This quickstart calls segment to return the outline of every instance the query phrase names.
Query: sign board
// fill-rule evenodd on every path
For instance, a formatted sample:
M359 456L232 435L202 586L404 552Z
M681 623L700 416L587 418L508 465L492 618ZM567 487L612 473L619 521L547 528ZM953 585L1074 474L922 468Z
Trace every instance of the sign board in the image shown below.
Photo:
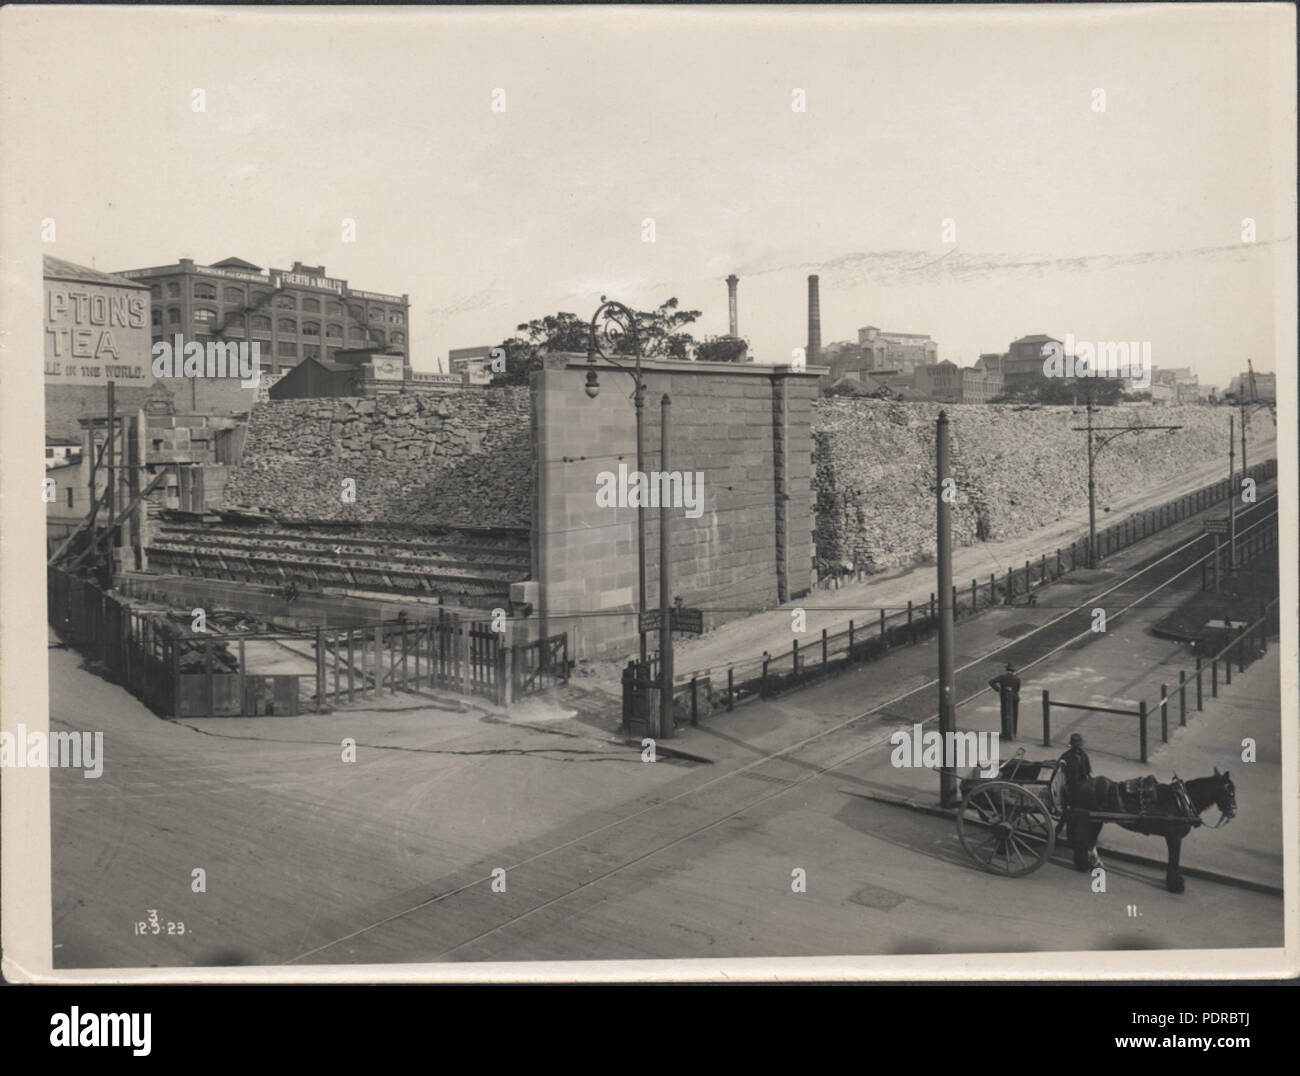
M123 385L152 383L149 294L143 289L45 279L45 338L44 375L46 385L105 385L110 379Z
M670 627L672 631L695 634L703 634L703 609L673 608L670 612ZM640 615L639 631L648 634L660 631L660 610L647 610Z
M309 288L330 291L340 295L343 294L346 282L340 279L275 269L270 269L269 274L270 284L275 288Z
M1204 521L1205 533L1214 534L1229 534L1229 520L1226 518L1219 519L1208 519Z

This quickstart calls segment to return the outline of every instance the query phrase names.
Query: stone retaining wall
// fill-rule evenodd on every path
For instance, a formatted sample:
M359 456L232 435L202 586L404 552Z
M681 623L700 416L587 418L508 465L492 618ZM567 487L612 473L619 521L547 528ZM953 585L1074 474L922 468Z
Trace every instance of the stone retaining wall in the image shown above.
M816 403L813 416L816 561L822 574L839 564L877 571L913 563L935 553L934 458L935 420L943 405L826 398ZM1086 424L1086 415L1064 406L1022 410L1006 405L950 405L952 464L959 491L953 514L954 544L1003 539L1038 529L1087 508L1086 435L1071 428ZM1190 466L1221 460L1227 476L1229 408L1201 406L1155 407L1103 407L1094 416L1095 425L1182 425L1181 431L1126 434L1098 453L1096 473L1099 526L1108 502L1168 479ZM1276 432L1270 415L1262 410L1251 417L1250 463L1276 456Z

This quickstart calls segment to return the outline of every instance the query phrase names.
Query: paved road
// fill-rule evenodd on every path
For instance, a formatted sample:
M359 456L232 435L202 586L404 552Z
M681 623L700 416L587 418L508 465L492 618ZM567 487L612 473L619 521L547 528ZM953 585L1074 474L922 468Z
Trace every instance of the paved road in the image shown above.
M886 786L883 743L893 727L933 713L933 646L920 646L799 693L720 716L676 744L714 762L703 764L665 758L648 765L598 721L567 719L526 724L422 709L180 723L158 721L127 694L78 669L75 653L52 650L52 726L105 731L106 767L98 781L68 770L52 772L55 966L396 962L559 958L680 957L1266 946L1281 944L1281 904L1274 898L1194 880L1180 897L1165 893L1159 871L1112 863L1105 895L1062 860L1012 882L978 873L965 860L950 824L853 795ZM1103 639L1085 638L1053 657L1054 668L1090 667L1096 690L1118 695L1159 675L1175 644L1130 645L1165 608L1147 603ZM993 652L1010 644L1022 665L1068 640L1076 626L1068 619L1027 639L1024 632L1061 614L1049 602L1038 608L996 610L961 627L958 658L975 663L959 684L960 697L980 691ZM150 910L187 927L184 935L136 936L132 925ZM1120 561L1075 589L1087 600L1115 584ZM976 700L960 722L974 728L992 710ZM1127 660L1091 661L1089 649L1120 647ZM358 740L357 762L341 761L342 739ZM207 892L192 892L191 871L206 870ZM795 870L805 871L806 892L791 891ZM491 885L497 868L504 870L504 892ZM1145 579L1114 593L1140 593ZM1128 562L1153 553L1134 548Z

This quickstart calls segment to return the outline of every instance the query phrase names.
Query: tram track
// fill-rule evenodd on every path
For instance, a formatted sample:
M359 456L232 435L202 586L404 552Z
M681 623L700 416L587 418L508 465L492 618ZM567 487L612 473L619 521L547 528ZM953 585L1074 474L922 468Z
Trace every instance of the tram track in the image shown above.
M888 743L893 731L903 724L928 724L939 717L932 701L937 679L930 678L789 745L529 855L503 866L508 876L531 867L549 866L537 900L524 909L484 925L484 929L439 947L429 960L455 959L458 952L672 849L837 770ZM1118 594L1123 605L1106 613L1111 623L1195 570L1214 554L1197 555L1194 548L1205 543L1202 533L1161 554L1040 625L958 666L958 708L988 692L981 673L976 690L961 692L960 677L1013 650L1021 670L1037 665L1092 635L1090 612L1098 602ZM494 880L491 874L477 874L435 895L413 903L286 960L286 964L318 960L334 948L344 948L368 934L463 895ZM771 787L740 802L713 808L707 821L697 823L699 807L692 808L690 819L678 818L674 833L671 815L680 812L689 799L703 799L737 777L749 776ZM610 856L613 864L574 882L565 881L554 893L554 878L573 878L574 871L559 870L555 863L566 853L579 861L592 855L592 842L619 837L619 831L634 845ZM883 714L892 719L865 743L858 741L848 753L831 752L823 761L795 757L866 720ZM1276 517L1275 492L1239 516L1239 538ZM654 832L662 838L647 847L637 825L656 813L660 816ZM1161 569L1159 581L1134 595L1122 595L1142 577ZM1072 618L1083 627L1073 631Z

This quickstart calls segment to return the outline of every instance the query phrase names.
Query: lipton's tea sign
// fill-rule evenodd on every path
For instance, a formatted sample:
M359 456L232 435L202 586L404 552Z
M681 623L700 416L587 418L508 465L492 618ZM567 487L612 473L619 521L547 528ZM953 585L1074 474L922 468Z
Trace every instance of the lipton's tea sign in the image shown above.
M102 285L53 280L45 280L45 355L44 372L46 384L104 384L108 381L148 384L153 381L149 366L150 347L149 298L148 293Z

